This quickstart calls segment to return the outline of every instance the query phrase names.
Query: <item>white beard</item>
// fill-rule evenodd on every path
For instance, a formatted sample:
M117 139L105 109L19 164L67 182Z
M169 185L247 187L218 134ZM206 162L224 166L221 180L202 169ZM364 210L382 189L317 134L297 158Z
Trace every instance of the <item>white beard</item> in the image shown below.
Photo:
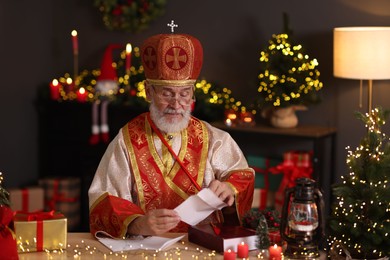
M179 132L184 129L187 128L190 118L191 114L191 110L190 107L187 109L183 109L177 110L175 111L171 109L167 109L164 111L159 111L155 105L153 101L150 105L150 112L151 118L155 124L162 132L167 133L175 133ZM165 115L166 112L174 112L182 114L183 118L179 120L175 120L175 122L167 122Z

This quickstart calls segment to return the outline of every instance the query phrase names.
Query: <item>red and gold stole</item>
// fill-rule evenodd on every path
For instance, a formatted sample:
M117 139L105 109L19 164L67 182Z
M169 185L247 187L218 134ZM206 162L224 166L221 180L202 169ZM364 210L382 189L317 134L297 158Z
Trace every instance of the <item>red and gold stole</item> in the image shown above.
M174 163L172 169L165 170L162 160L156 150L154 143L154 134L150 125L147 119L147 112L133 120L126 125L122 129L128 151L132 171L138 195L138 205L145 211L158 208L174 208L190 196L197 193L197 189L177 162ZM191 117L188 128L181 132L181 147L178 156L193 178L201 187L203 182L208 150L208 133L204 124L198 119Z

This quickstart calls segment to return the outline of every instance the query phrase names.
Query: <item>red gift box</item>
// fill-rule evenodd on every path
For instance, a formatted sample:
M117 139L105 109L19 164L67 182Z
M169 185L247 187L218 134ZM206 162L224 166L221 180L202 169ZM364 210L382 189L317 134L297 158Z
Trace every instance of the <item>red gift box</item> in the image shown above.
M283 173L283 178L278 189L275 194L275 209L281 212L284 202L285 190L295 186L295 179L300 178L306 177L307 178L312 178L313 169L312 164L312 153L305 151L289 151L284 153L283 158L283 162L275 167L271 167L270 172L275 173Z

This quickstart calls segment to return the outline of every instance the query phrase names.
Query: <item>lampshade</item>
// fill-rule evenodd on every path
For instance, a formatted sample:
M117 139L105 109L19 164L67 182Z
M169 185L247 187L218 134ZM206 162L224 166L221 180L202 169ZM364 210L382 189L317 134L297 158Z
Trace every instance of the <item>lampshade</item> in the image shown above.
M390 27L341 27L339 28L334 28L334 76L337 77L350 79L371 80L379 80L390 79Z

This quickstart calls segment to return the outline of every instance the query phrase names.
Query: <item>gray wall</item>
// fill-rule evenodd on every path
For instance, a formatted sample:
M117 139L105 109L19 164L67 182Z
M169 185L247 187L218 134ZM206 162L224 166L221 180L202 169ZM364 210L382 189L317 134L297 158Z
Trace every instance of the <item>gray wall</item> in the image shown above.
M273 33L281 33L283 28L282 13L287 12L290 19L290 25L297 40L302 43L310 56L318 59L324 87L321 93L324 102L299 113L300 123L338 127L336 176L346 173L345 159L347 146L356 147L365 132L365 128L352 114L358 109L359 81L337 79L332 76L333 62L332 31L334 27L345 26L353 26L390 25L390 2L385 0L368 1L364 0L330 0L324 1L302 0L295 1L287 0L262 1L258 0L235 1L229 0L200 1L196 0L167 0L166 13L153 22L148 30L137 34L108 31L102 26L99 13L90 0L41 0L39 1L0 1L0 49L2 62L0 92L0 170L5 176L5 185L11 187L35 183L39 176L37 161L38 142L37 137L37 115L34 105L38 86L62 75L66 72L72 72L72 55L70 33L73 29L79 30L80 68L90 69L99 67L103 51L107 44L131 42L135 46L139 46L143 39L153 34L170 32L166 25L172 18L179 24L178 33L189 33L199 38L203 44L205 56L204 65L201 75L209 81L216 82L233 90L234 95L237 99L245 101L256 94L256 77L258 73L258 59L260 50L267 46L267 42ZM374 105L390 108L390 90L389 81L375 81L374 86ZM388 124L385 131L390 134ZM366 110L365 103L361 112Z

